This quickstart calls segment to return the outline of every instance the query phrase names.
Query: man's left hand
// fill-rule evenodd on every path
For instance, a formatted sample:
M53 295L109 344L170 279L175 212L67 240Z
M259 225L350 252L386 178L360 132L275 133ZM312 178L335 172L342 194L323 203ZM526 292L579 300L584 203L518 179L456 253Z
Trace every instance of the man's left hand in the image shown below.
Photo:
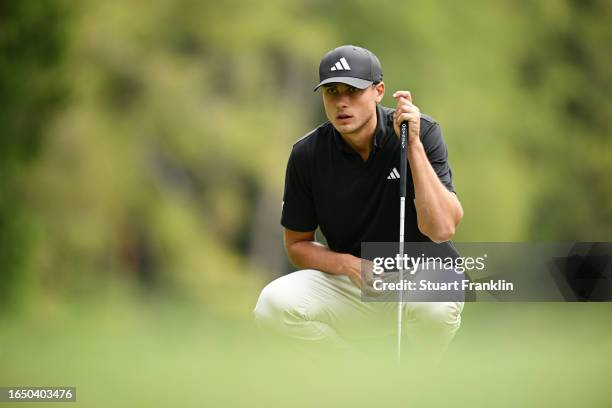
M394 114L394 127L397 137L400 138L400 124L403 122L408 122L408 145L420 142L419 136L420 126L420 111L418 107L412 103L412 97L410 91L397 91L392 95L397 101L397 105Z

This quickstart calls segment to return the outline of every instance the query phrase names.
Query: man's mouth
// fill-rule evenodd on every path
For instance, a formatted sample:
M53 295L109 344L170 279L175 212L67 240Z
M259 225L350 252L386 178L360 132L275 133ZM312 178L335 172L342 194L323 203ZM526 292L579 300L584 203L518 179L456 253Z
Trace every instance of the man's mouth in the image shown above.
M335 117L339 120L342 120L349 119L353 116L346 114L339 114Z

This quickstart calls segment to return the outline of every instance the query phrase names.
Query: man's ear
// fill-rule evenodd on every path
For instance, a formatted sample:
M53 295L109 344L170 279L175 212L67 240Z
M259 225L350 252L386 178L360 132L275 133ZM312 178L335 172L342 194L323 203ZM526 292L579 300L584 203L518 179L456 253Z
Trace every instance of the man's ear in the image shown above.
M385 86L384 82L381 81L381 82L375 85L376 97L376 103L380 103L382 100L384 96L385 90Z

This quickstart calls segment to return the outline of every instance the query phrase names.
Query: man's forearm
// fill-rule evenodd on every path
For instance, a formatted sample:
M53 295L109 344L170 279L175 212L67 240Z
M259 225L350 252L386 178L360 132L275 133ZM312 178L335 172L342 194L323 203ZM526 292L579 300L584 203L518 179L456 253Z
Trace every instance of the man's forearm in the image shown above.
M463 215L463 211L457 197L442 184L428 160L424 147L421 142L418 140L408 145L408 159L412 175L415 192L415 205L419 230L435 242L443 242L451 239L454 234L455 230Z
M347 267L359 259L349 254L338 253L331 250L322 244L315 241L298 241L287 246L287 253L291 261L296 267L306 269L313 269L333 274L346 275L350 277L355 274L354 268Z

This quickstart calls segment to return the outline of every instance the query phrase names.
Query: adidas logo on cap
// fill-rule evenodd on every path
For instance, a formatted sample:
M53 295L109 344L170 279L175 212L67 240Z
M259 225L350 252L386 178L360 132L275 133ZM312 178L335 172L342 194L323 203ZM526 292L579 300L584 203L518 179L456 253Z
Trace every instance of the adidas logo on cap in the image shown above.
M349 66L347 61L343 56L341 59L336 62L334 66L331 67L331 71L342 70L350 70L350 66Z

